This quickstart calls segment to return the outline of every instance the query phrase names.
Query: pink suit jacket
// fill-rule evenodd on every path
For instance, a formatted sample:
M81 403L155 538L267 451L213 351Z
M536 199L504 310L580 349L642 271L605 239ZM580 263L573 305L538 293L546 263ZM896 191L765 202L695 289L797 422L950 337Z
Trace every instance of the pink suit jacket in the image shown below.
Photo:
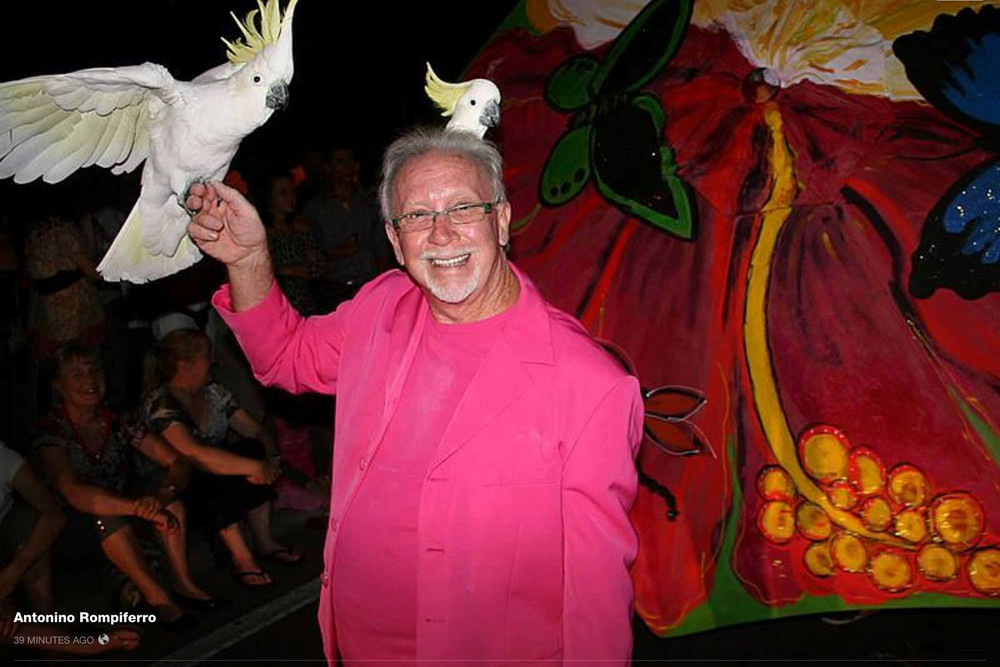
M634 458L641 436L643 409L638 383L596 345L576 320L547 304L527 278L515 269L522 287L518 310L486 357L459 405L427 473L418 514L417 660L425 661L575 661L601 659L624 664L630 660L632 589L628 569L636 554L637 538L627 516L638 486ZM260 381L295 392L312 391L337 395L330 520L325 546L319 618L327 660L335 665L337 652L329 575L337 547L338 528L378 448L397 401L429 308L423 292L398 269L377 277L330 315L304 318L297 314L275 285L261 305L237 314L232 311L227 285L212 301L235 333Z

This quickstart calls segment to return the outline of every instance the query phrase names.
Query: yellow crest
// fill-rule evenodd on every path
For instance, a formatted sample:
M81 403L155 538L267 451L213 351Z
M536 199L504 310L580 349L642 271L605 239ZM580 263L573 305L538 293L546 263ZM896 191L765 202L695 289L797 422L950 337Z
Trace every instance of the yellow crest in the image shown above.
M454 84L445 82L438 77L428 62L427 69L425 91L428 96L437 106L443 110L442 116L452 116L459 100L471 84Z
M234 20L244 36L245 41L237 39L234 43L222 38L227 47L227 57L231 63L236 64L246 63L252 60L268 45L276 43L280 37L282 26L282 12L280 11L279 0L267 0L266 4L257 0L258 8L250 11L243 22L231 13ZM283 16L287 16L292 13L298 0L290 0ZM258 12L261 18L259 30L256 25L256 19Z

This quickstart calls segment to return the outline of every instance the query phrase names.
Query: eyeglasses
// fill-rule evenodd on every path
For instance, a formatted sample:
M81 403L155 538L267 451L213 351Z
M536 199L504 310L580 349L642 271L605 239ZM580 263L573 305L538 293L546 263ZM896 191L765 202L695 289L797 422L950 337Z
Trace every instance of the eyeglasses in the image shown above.
M443 216L453 225L466 225L481 222L488 214L492 213L499 201L488 202L459 204L443 210L437 211L418 210L403 214L396 218L390 219L393 227L403 233L426 231L432 227L437 216Z

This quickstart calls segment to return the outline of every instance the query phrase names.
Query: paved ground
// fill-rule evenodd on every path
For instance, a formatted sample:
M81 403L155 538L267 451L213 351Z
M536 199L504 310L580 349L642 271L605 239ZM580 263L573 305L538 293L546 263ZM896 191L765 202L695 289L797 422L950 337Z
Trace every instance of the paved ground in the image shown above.
M931 661L980 663L995 662L999 656L995 642L1000 619L1000 607L996 610L919 610L879 612L846 624L834 625L818 617L804 617L722 629L693 636L664 640L654 636L640 623L635 624L635 661L653 663L722 662L745 665L760 665L784 662L847 660L876 660L895 664L914 665ZM309 560L297 568L271 567L277 583L268 589L250 590L237 585L227 569L211 560L206 544L196 542L193 555L197 577L215 594L233 600L234 608L221 612L195 614L201 623L196 631L180 635L169 633L155 626L143 626L143 645L135 652L101 655L100 665L120 661L135 665L158 663L178 667L197 664L235 664L274 665L322 663L322 651L316 618L324 523L299 512L280 515L277 531L283 540L307 552ZM65 565L58 574L60 612L98 611L91 602L97 594L96 562L79 562L67 572ZM39 659L38 653L0 651L0 662Z

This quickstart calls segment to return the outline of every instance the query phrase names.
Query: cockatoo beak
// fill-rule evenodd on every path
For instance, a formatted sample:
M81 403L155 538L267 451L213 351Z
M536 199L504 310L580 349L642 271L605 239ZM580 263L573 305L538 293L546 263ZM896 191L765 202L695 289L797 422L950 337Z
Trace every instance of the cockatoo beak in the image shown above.
M269 88L266 98L266 106L271 109L278 110L283 109L287 106L289 93L288 92L288 85L283 81L278 81Z
M480 124L486 127L495 127L499 124L500 118L500 108L497 102L491 101L484 109L480 116Z

